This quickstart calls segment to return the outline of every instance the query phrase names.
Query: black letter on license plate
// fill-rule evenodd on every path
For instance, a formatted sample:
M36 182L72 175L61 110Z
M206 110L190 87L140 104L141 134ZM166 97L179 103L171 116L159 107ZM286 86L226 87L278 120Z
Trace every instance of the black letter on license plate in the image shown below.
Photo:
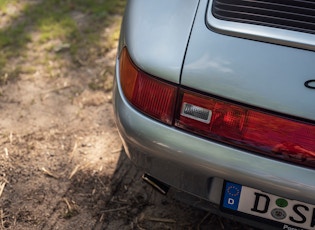
M306 222L306 218L301 212L299 209L301 207L305 209L307 211L309 211L309 208L306 206L299 204L297 204L293 206L293 210L300 218L301 216L301 220L298 220L294 219L291 215L289 218L292 222L299 223L304 223Z
M256 195L254 206L251 210L255 212L262 213L266 213L268 211L270 200L270 198L266 195L258 193L255 192L255 197ZM265 202L264 204L264 208L260 209L258 209L258 204L259 206L260 201Z
M315 208L313 208L313 212L312 216L311 227L314 227L315 225Z

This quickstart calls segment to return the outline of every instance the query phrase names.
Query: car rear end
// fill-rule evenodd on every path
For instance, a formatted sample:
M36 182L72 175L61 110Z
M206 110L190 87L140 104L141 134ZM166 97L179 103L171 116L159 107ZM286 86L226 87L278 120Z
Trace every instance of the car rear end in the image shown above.
M315 8L313 3L297 5L296 1L281 1L275 4L271 1L235 1L163 1L155 2L139 0L129 2L125 14L117 60L114 96L114 104L118 128L128 155L135 164L151 176L168 185L197 197L208 204L210 208L216 207L220 214L259 226L270 226L281 229L315 229L315 169L315 92L314 88L315 70L314 35L308 22L301 30L305 17L291 19L298 10L309 8L299 14L312 14L311 8ZM279 15L290 19L285 23L283 18L278 22ZM253 15L259 15L252 22ZM239 12L249 17L239 16ZM301 20L298 24L289 23Z

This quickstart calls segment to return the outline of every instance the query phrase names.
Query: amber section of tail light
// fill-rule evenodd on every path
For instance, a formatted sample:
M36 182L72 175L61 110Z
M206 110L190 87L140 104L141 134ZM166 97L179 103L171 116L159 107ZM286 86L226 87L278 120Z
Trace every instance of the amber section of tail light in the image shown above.
M173 121L174 110L177 92L177 87L173 85L157 79L142 71L135 66L132 61L130 57L126 48L125 47L122 51L120 59L120 76L122 89L125 96L131 104L144 113L169 125L171 125Z
M136 82L139 71L135 65L133 63L130 57L126 48L123 48L123 49L120 56L119 62L120 66L119 65L120 74L120 78L122 89L126 98L130 101L132 99L135 83Z

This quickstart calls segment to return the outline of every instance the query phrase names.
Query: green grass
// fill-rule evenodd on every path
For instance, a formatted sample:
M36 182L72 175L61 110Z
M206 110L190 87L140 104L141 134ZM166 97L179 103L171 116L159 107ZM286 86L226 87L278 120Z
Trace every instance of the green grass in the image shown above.
M69 53L75 59L79 51L86 50L98 50L100 45L106 43L110 48L117 41L119 32L119 24L121 23L112 17L115 14L122 14L127 0L44 0L30 4L27 0L0 0L0 11L6 16L10 16L6 13L12 6L24 6L19 8L20 12L16 15L12 16L8 25L0 27L0 84L11 78L10 72L14 72L13 77L19 76L16 69L24 69L18 66L14 69L8 67L10 60L16 57L22 57L27 45L31 43L35 51L37 46L47 44L51 41L59 41L70 46ZM104 35L102 35L103 29L113 23L117 24L117 28L113 34L106 36L104 42ZM87 21L86 25L81 25L76 20L74 15L83 15ZM32 34L38 34L36 41L32 40ZM52 51L54 47L48 47L48 51Z
M5 12L5 10L6 10L9 3L11 3L11 4L16 2L16 0L0 0L0 12Z

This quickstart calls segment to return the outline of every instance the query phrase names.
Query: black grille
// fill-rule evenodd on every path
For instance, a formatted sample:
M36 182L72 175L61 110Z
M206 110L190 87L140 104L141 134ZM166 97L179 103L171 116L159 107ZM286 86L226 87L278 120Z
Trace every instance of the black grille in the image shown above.
M212 10L212 14L218 19L266 26L279 28L303 32L315 34L315 0L213 0Z

